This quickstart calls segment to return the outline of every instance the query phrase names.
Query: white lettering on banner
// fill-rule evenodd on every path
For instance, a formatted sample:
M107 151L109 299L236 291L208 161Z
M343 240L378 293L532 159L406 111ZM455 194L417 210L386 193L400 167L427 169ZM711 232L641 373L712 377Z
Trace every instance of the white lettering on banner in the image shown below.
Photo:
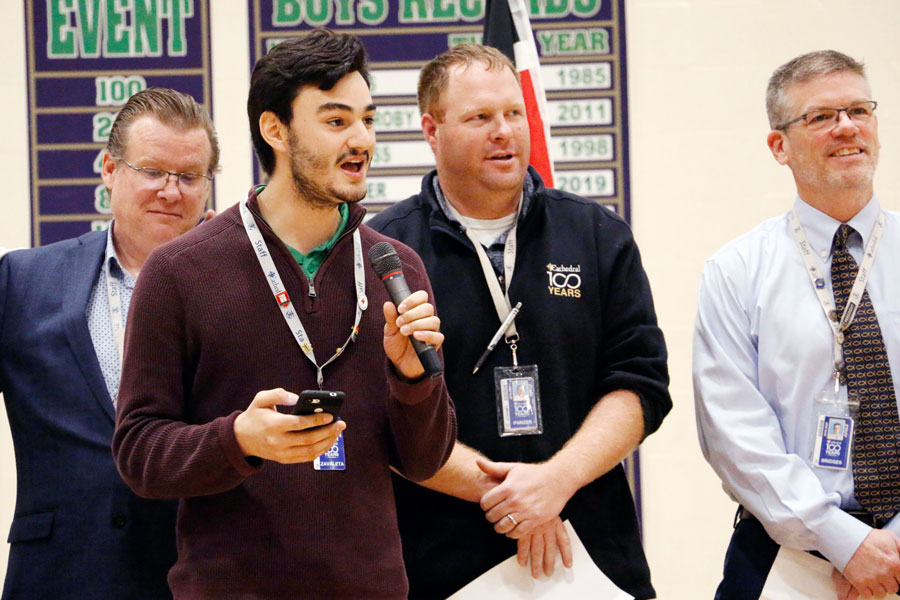
M377 69L370 71L370 92L373 97L394 96L410 96L415 98L417 92L418 80L420 69Z
M571 170L567 171L557 170L555 174L555 184L558 189L579 195L589 197L593 196L610 197L615 195L615 169L597 169L595 170Z
M403 199L415 194L420 191L422 179L421 176L369 176L366 181L367 185L367 194L363 202L382 202Z
M547 104L550 110L549 121L551 126L586 126L609 125L613 124L613 106L611 97L582 100L548 100Z
M417 106L413 105L379 105L375 117L375 129L376 133L409 131L418 133L420 131L419 114Z
M379 142L374 149L372 164L372 169L396 167L434 167L434 158L428 143L423 140L414 141L391 141Z
M598 135L584 135L572 136L562 135L551 138L551 154L555 162L610 161L614 159L613 140L613 134L600 134Z
M549 64L541 66L541 72L544 85L546 91L556 91L594 89L612 89L612 65L608 62L592 63Z

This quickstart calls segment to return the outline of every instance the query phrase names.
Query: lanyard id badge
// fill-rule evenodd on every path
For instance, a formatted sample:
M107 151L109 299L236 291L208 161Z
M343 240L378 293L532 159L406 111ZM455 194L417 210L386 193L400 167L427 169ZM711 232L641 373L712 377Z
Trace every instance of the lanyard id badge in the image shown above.
M244 227L271 291L280 309L285 321L300 349L316 369L319 389L323 389L324 378L323 369L342 355L348 346L356 340L363 313L369 305L365 291L365 275L360 232L357 228L353 233L354 279L357 299L354 322L350 329L349 336L342 346L326 361L320 365L316 359L312 345L297 312L294 308L265 242L245 199L239 205ZM342 432L333 446L322 455L313 461L314 470L346 470L346 459Z
M504 250L504 270L506 291L502 290L486 252L469 228L465 231L476 251L501 325L473 372L477 371L502 334L512 353L513 367L494 367L494 384L499 437L543 434L537 365L519 365L516 354L519 337L515 324L515 318L521 306L520 302L513 310L508 293L515 269L518 213L515 224L508 233ZM520 199L519 212L523 205Z
M833 333L833 370L831 382L814 397L814 404L810 459L812 465L821 468L839 470L847 470L850 466L854 424L859 406L859 398L849 395L843 373L843 347L845 335L856 315L856 310L865 290L866 283L873 264L885 225L885 217L883 212L879 214L865 250L864 256L842 315L837 314L834 300L825 289L824 269L820 271L811 246L795 211L790 212L791 229L799 249L815 293Z
M833 376L833 385L829 385L815 396L810 458L811 464L816 467L835 470L848 470L850 463L855 418L860 404L856 397L849 397L846 385L841 385L839 372Z
M337 470L341 471L346 470L346 457L344 445L343 432L341 432L336 441L325 453L314 459L313 466L316 471Z
M537 365L526 366L495 367L494 372L495 393L497 401L498 431L500 437L542 434L541 408Z

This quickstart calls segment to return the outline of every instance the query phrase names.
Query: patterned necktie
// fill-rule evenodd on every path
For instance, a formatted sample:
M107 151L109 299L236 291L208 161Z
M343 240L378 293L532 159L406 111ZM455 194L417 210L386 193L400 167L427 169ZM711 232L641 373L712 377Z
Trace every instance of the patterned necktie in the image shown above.
M900 509L900 420L893 381L880 327L868 293L864 291L854 320L844 335L843 352L848 393L858 396L860 403L852 449L853 476L856 499L873 516L887 521ZM831 275L838 317L842 314L858 271L858 266L845 245L853 229L848 224L841 224L834 236Z

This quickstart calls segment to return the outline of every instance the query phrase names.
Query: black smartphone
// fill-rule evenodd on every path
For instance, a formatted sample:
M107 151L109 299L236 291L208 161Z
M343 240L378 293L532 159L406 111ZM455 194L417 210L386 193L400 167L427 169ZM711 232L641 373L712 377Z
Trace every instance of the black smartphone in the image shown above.
M293 415L312 415L322 413L330 413L336 421L345 398L345 393L340 391L322 390L305 390L300 392L298 401L293 410Z

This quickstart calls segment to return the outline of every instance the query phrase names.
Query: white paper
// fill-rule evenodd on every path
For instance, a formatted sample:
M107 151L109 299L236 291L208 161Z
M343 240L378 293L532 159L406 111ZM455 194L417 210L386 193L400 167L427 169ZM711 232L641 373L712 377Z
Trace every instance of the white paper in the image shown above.
M482 600L489 596L492 600L547 599L567 599L588 597L606 600L634 600L634 597L619 589L596 566L569 522L565 520L564 525L569 536L573 557L573 568L565 568L558 558L552 578L532 579L530 566L519 566L515 555L485 573L451 596L448 600Z
M829 562L803 551L781 547L760 596L760 600L835 600L837 596L835 587L831 578L832 566ZM885 600L900 600L900 596L893 594L884 597Z

